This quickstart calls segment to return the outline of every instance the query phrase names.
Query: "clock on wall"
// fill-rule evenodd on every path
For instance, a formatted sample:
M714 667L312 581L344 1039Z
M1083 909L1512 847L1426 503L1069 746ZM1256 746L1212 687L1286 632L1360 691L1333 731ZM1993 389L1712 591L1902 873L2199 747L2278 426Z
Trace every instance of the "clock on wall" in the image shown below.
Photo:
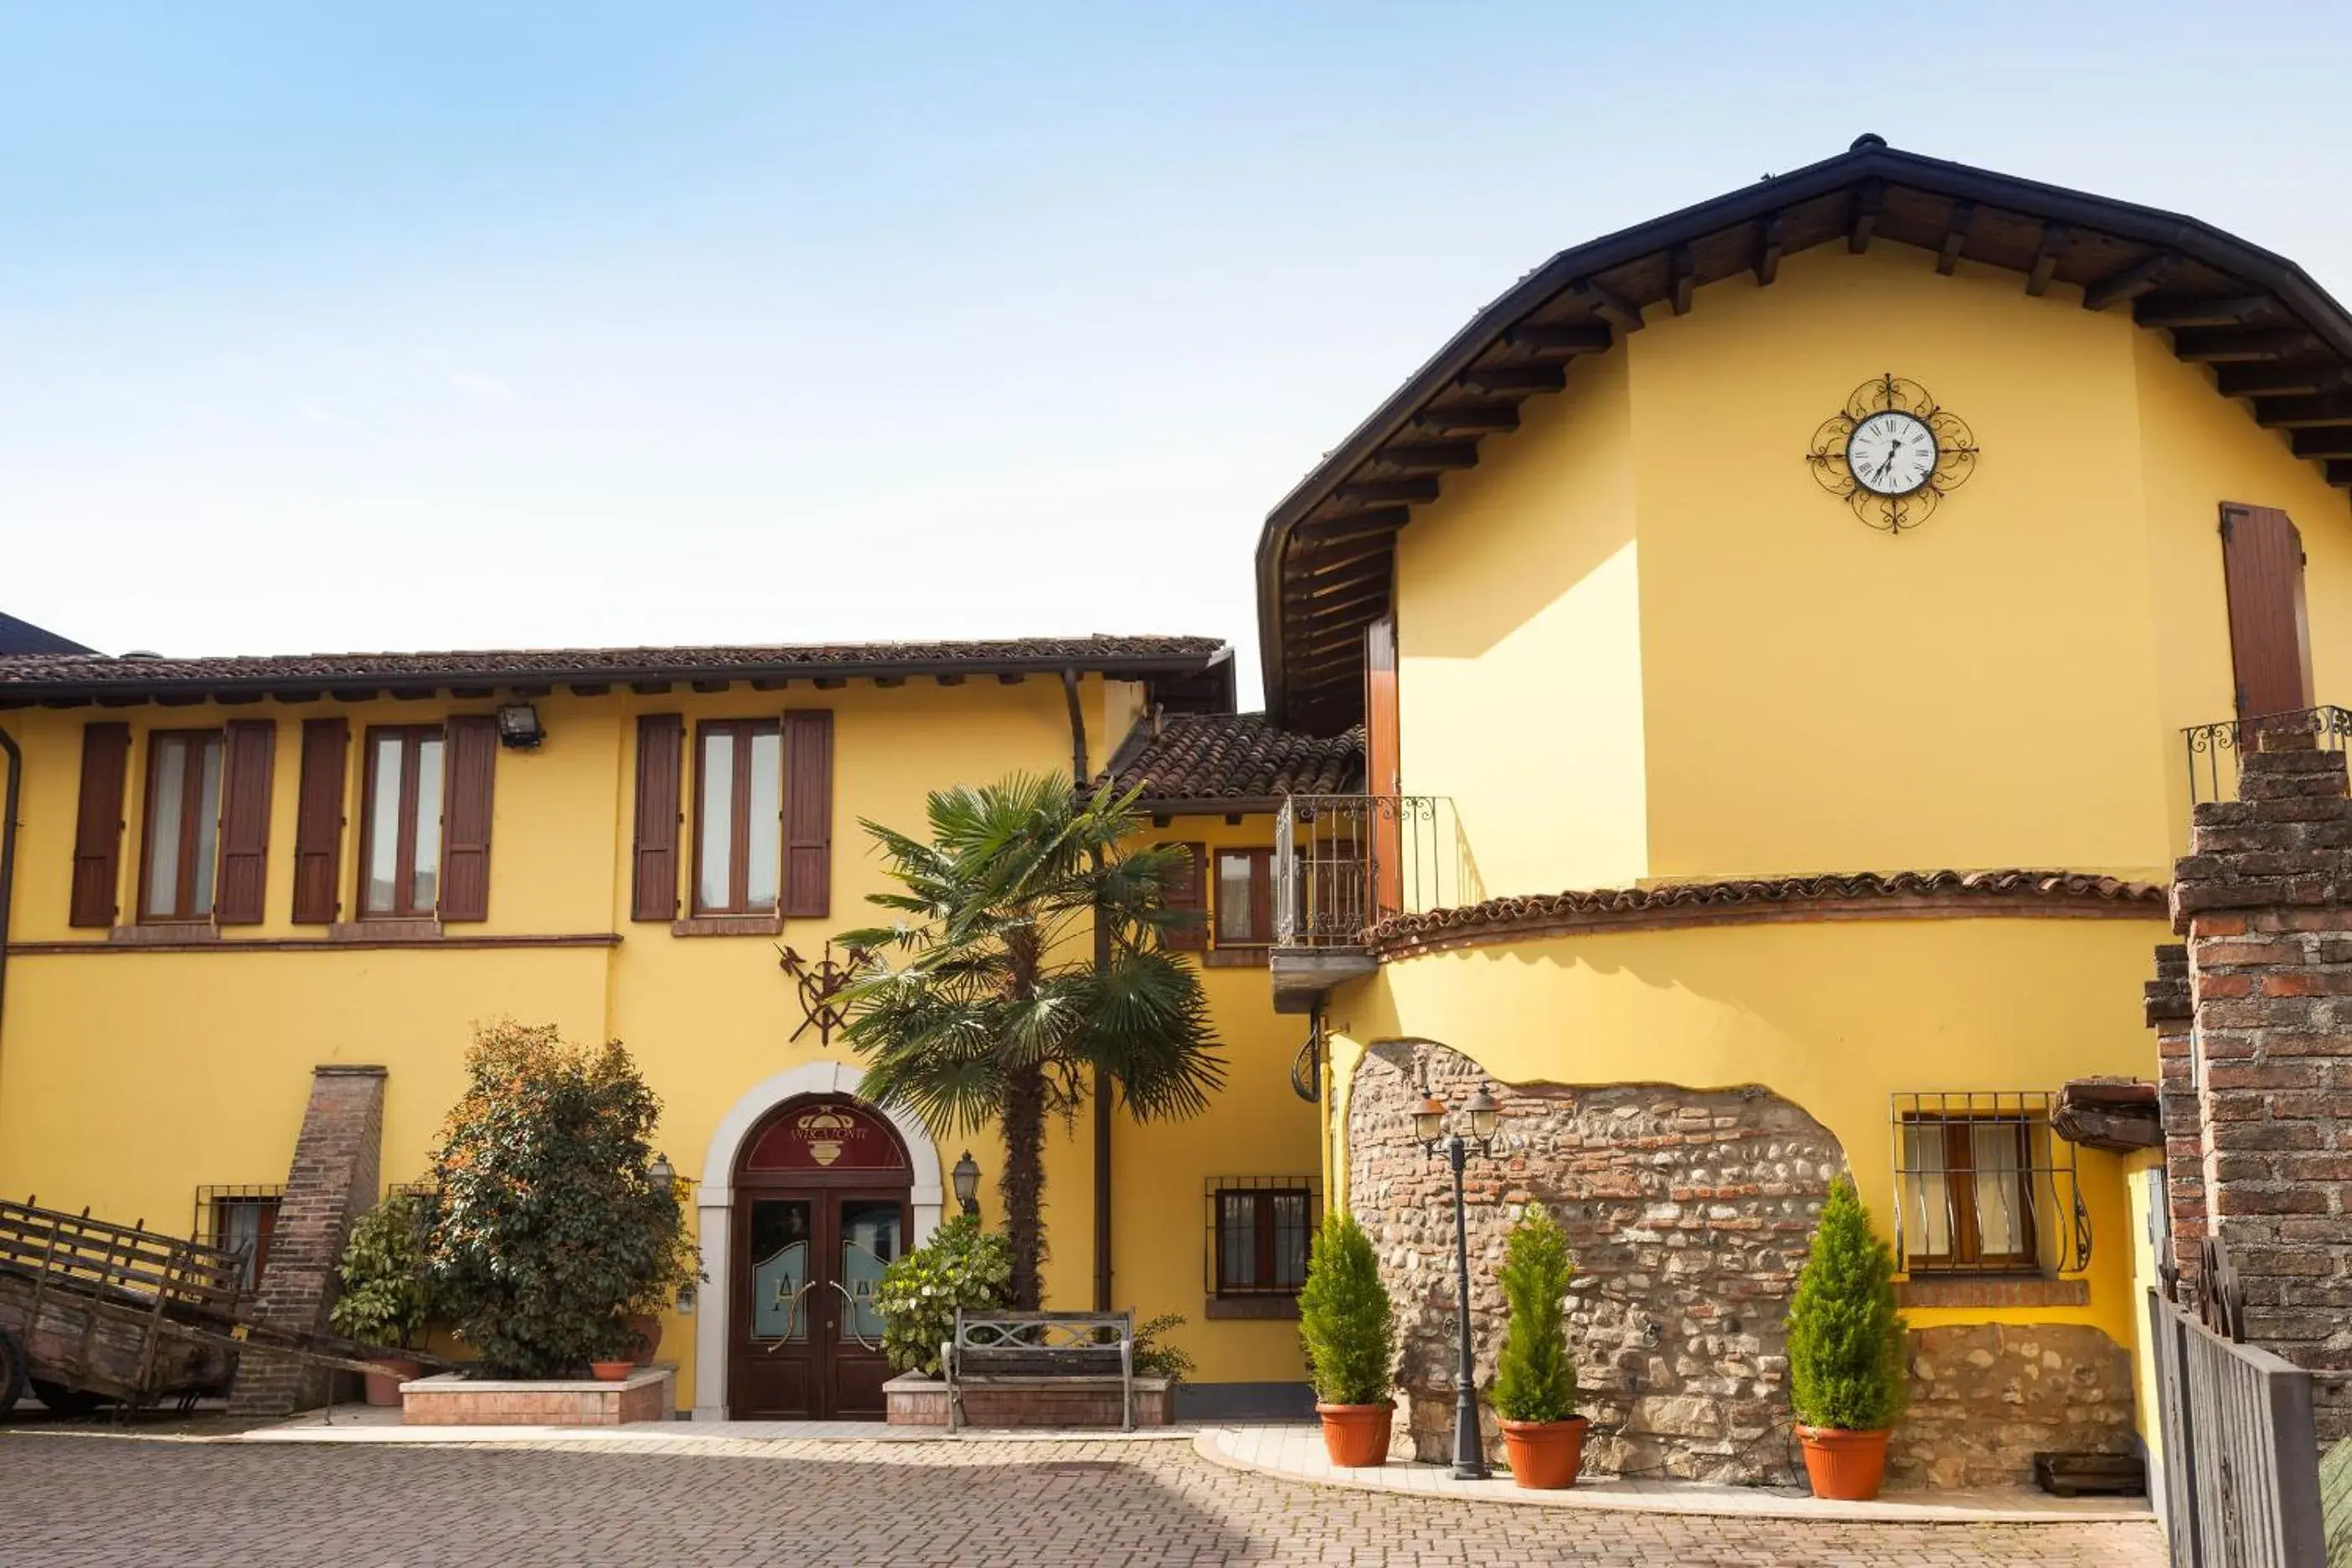
M1921 384L1889 373L1858 386L1840 412L1818 426L1805 459L1822 488L1847 501L1856 516L1874 528L1895 534L1926 521L1943 496L1965 481L1974 470L1979 449L1967 423L1939 405Z

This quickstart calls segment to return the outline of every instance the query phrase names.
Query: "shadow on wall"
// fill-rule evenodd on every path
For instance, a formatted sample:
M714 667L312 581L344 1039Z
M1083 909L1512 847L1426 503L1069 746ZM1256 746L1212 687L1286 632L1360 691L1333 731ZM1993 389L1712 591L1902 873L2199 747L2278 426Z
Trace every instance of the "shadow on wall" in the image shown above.
M1504 1110L1507 1147L1492 1161L1473 1161L1465 1187L1472 1262L1471 1321L1482 1386L1490 1381L1505 1310L1496 1279L1508 1226L1528 1203L1543 1203L1567 1232L1574 1261L1569 1331L1591 1431L1586 1464L1592 1473L1752 1484L1792 1479L1783 1320L1829 1182L1846 1163L1835 1137L1800 1107L1758 1086L1700 1091L1661 1083L1578 1087L1496 1084L1472 1060L1442 1046L1398 1043L1372 1050L1355 1078L1348 1124L1353 1208L1373 1238L1397 1306L1410 1440L1418 1458L1438 1460L1450 1453L1455 1334L1450 1175L1415 1142L1410 1115L1423 1090L1456 1104L1480 1083L1492 1083ZM1487 1410L1487 1447L1499 1461L1500 1443Z

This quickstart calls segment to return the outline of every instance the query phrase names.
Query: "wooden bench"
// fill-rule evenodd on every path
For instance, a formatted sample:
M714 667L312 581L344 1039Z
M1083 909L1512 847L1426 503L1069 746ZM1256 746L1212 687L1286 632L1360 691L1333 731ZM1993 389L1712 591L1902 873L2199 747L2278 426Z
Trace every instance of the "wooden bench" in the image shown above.
M941 1373L948 1388L949 1431L958 1431L962 1422L962 1393L967 1386L1011 1379L1105 1388L1115 1383L1121 1390L1122 1431L1135 1429L1133 1312L974 1311L959 1309L952 1338L941 1346Z

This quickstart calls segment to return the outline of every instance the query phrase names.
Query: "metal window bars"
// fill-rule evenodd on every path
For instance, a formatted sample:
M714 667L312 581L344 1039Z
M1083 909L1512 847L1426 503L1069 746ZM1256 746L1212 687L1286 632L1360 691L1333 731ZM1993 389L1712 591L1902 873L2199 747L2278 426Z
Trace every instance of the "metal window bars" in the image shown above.
M1203 1289L1209 1297L1244 1295L1294 1295L1303 1282L1305 1263L1322 1217L1320 1179L1305 1175L1269 1176L1212 1176L1204 1182ZM1237 1270L1226 1268L1225 1247L1239 1243L1226 1209L1230 1200L1245 1200L1252 1212L1248 1223L1255 1227L1260 1212L1255 1200L1265 1194L1273 1229L1262 1252L1254 1227L1250 1235L1249 1279L1236 1279ZM1257 1260L1269 1255L1278 1259L1286 1256L1286 1247L1296 1268L1275 1268L1270 1278L1258 1279ZM1285 1280L1288 1273L1296 1273L1298 1279Z
M1427 795L1289 795L1277 815L1274 868L1276 946L1317 948L1360 947L1368 930L1391 916L1476 902L1484 896L1451 798Z
M190 1238L203 1245L240 1255L243 1260L240 1287L250 1291L257 1283L258 1264L266 1255L276 1215L287 1188L283 1184L204 1184L195 1188L194 1218Z
M2041 1091L1975 1091L1895 1092L1891 1098L1895 1204L1895 1240L1898 1265L1914 1273L2029 1273L2046 1276L2078 1272L2088 1266L2094 1237L2077 1175L2074 1145L2053 1135L2049 1119L2055 1094Z
M2334 706L2322 707L2221 721L2185 728L2182 731L2188 766L2191 805L2233 800L2237 796L2241 758L2261 732L2281 731L2311 733L2321 750L2344 751L2352 733L2352 710Z

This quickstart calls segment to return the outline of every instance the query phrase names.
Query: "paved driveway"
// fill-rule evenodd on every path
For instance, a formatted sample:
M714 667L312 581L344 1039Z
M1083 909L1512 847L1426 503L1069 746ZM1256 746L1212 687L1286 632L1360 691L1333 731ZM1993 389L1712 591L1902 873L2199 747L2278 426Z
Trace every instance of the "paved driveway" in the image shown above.
M562 1448L208 1444L100 1436L0 1433L0 1563L60 1568L540 1568L543 1565L964 1564L1036 1568L1099 1564L1355 1563L1509 1565L1517 1563L1935 1565L2040 1564L2052 1568L2160 1565L2163 1554L2151 1525L1832 1525L1558 1511L1309 1487L1212 1467L1183 1443L881 1445L761 1444L693 1452Z

